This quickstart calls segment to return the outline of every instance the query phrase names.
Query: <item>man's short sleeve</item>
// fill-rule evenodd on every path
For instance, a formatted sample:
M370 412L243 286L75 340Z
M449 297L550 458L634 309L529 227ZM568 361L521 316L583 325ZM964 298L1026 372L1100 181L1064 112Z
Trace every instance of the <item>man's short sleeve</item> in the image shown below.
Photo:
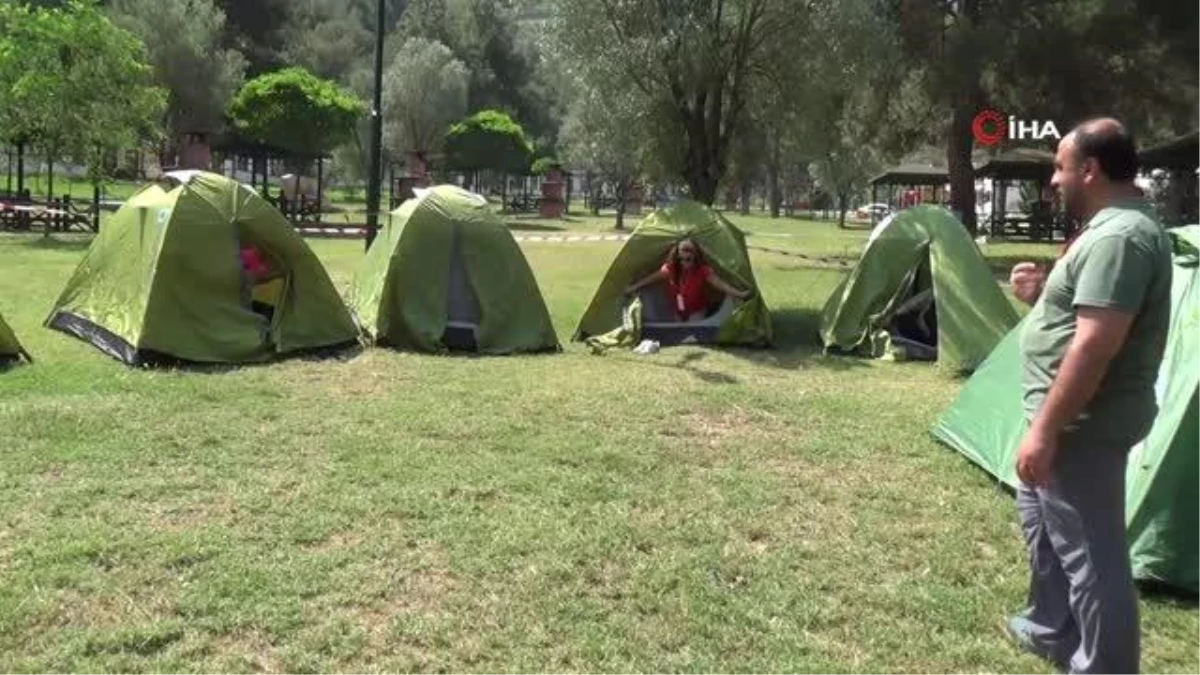
M1111 309L1132 314L1138 312L1151 282L1155 271L1150 256L1132 240L1125 236L1109 235L1092 242L1082 259L1076 282L1073 303L1076 307L1084 306Z

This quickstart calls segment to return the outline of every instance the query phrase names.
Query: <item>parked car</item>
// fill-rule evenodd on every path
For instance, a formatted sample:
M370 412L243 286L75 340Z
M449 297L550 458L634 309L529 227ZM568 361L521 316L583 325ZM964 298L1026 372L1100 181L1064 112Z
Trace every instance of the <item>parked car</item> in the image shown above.
M889 214L892 210L889 205L881 203L875 203L862 206L856 209L854 213L856 218L866 220L882 218Z

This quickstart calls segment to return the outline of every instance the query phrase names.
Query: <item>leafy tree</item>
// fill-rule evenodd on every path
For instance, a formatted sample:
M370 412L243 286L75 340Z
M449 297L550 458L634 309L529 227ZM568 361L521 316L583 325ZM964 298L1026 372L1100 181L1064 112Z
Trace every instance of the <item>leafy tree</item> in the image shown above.
M288 63L301 66L320 77L348 83L352 73L359 69L373 68L372 54L375 37L376 6L363 7L348 0L298 0L291 5L287 22L283 29L281 53Z
M356 97L332 82L320 79L302 68L289 68L259 77L246 83L235 97L230 109L230 115L239 133L252 140L306 159L325 154L352 138L356 122L366 111L366 106Z
M107 176L108 163L101 160L114 148L130 147L157 135L166 100L166 92L154 86L145 51L136 37L112 24L93 4L72 1L61 8L34 8L15 3L0 4L0 135L23 146L35 142L51 161L66 156L87 164L92 181L98 184Z
M281 68L285 62L285 34L284 29L298 0L216 0L227 18L225 40L225 47L237 50L248 59L247 74L252 77Z
M442 44L414 37L406 42L384 74L383 104L385 143L396 158L408 151L439 151L450 125L466 113L469 76L465 66Z
M795 40L807 23L807 4L786 0L562 0L558 3L557 34L573 66L584 79L609 84L605 96L618 95L622 88L634 88L653 102L664 138L659 147L679 149L665 160L687 184L694 198L711 205L728 167L731 144L746 122L753 73L768 66L775 45Z
M836 203L839 227L844 227L850 200L860 193L867 180L885 161L892 129L914 114L904 93L905 67L899 57L900 47L891 26L876 0L844 0L838 3L815 7L810 19L813 33L805 46L817 53L802 65L803 88L791 113L790 130L799 134L802 153L811 160L810 173ZM855 31L838 30L844 25L855 25Z
M905 52L903 61L911 64L929 104L931 128L944 133L953 208L973 231L976 225L972 154L975 145L970 126L976 114L986 106L1005 108L1027 118L1053 119L1066 128L1087 115L1114 114L1124 119L1136 133L1147 131L1152 138L1194 125L1197 109L1194 27L1196 8L1157 0L1051 0L1039 3L1006 0L929 3L918 0L892 0L886 10L897 29ZM1189 14L1190 46L1176 24ZM1139 16L1138 31L1129 30L1129 16ZM1054 58L1045 58L1046 45L1054 45Z
M448 165L452 168L463 171L476 172L483 170L494 170L509 173L525 173L531 164L533 150L521 126L505 113L494 110L483 110L451 126L446 138L445 147Z
M562 148L564 156L573 167L598 174L613 186L616 198L616 229L623 229L627 193L643 172L649 147L646 137L646 110L641 107L642 100L635 95L627 95L618 99L606 98L599 90L589 89L581 93L572 104L562 129Z
M210 0L112 0L108 10L113 22L139 37L146 46L158 81L168 92L166 127L174 140L187 133L209 134L221 131L229 102L242 83L246 65L244 57L235 50L222 48L225 14Z
M413 0L407 8L397 30L400 39L419 37L444 43L466 65L470 75L468 108L474 110L491 108L504 111L522 121L527 133L544 144L552 145L557 129L557 121L552 114L549 88L540 69L536 36L527 34L516 21L516 12L510 3L499 0Z
M529 172L534 175L544 175L554 170L560 170L564 167L559 160L551 156L543 156L534 161Z

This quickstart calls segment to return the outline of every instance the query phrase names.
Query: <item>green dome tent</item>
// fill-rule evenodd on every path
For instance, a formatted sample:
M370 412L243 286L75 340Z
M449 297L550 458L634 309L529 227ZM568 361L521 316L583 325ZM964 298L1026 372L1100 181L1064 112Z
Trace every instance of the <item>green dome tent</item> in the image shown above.
M857 265L830 296L822 312L820 335L827 351L849 352L875 357L934 359L939 365L958 370L971 370L983 360L1019 318L964 226L949 212L939 207L925 205L909 208L882 221L873 231Z
M612 263L583 316L574 335L574 340L585 340L597 347L637 344L642 339L654 339L663 344L695 343L728 345L769 346L773 341L771 317L758 289L742 232L717 212L697 202L681 200L670 206L657 210L648 216L637 226ZM678 323L661 283L644 287L632 304L624 295L625 288L631 283L641 279L660 267L673 247L685 236L695 240L707 262L722 279L739 289L754 289L754 296L743 302L728 298L712 309L705 320L691 323Z
M350 294L350 304L376 344L436 353L449 349L495 354L560 350L559 342L535 277L521 249L502 220L490 210L484 198L454 186L445 185L424 190L391 213L356 274Z
M1171 229L1176 251L1172 287L1172 316L1167 348L1160 369L1156 390L1160 412L1147 438L1131 453L1127 471L1127 523L1135 574L1140 579L1157 581L1193 591L1198 590L1200 570L1200 508L1197 503L1197 492L1200 487L1200 400L1197 393L1200 382L1200 282L1197 271L1200 225ZM964 386L956 401L946 410L931 431L935 438L957 450L1008 486L1016 487L1015 454L1024 431L1019 339L1020 328L1012 330Z
M29 355L23 348L17 339L15 333L5 321L2 315L0 315L0 370L22 359L32 363L32 359Z
M320 262L288 222L274 207L248 188L224 176L203 172L168 173L164 185L150 184L129 199L103 227L60 296L46 325L84 340L129 365L151 365L175 362L210 363L256 362L295 352L352 346L358 343L359 329ZM243 246L254 246L266 262L270 275L256 284L245 274L239 253Z

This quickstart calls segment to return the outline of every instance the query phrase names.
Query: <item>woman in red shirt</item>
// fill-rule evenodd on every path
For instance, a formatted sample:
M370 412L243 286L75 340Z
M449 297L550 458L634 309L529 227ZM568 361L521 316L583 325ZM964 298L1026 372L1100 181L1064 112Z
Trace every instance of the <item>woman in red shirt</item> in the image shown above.
M750 290L740 291L721 280L704 260L699 247L690 239L683 239L673 248L666 261L660 269L626 288L626 294L633 295L641 288L661 281L665 283L670 302L680 323L704 319L708 309L706 286L744 301L754 293Z

